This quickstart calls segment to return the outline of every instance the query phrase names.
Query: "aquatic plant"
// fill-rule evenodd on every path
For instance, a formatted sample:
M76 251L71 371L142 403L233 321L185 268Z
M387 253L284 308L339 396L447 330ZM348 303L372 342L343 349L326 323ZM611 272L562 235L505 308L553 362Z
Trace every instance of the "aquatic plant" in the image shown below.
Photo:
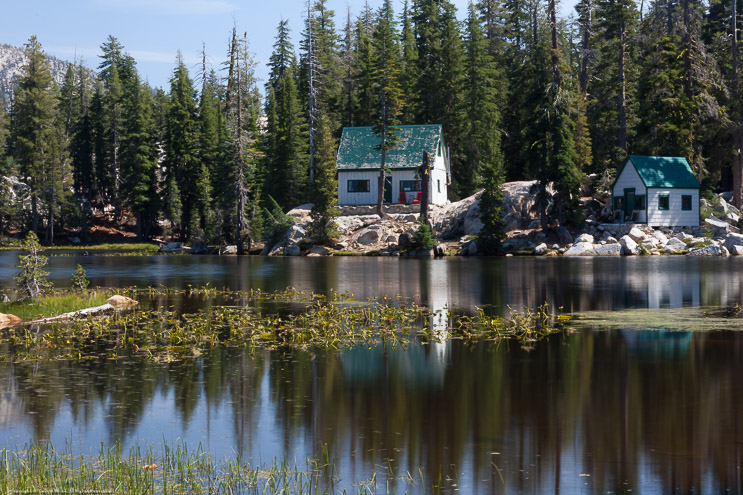
M274 348L287 347L343 348L361 344L372 346L381 343L394 347L416 342L439 341L449 338L472 340L499 340L513 338L528 344L557 330L551 324L551 315L547 305L533 310L513 311L505 318L490 316L479 308L474 316L447 314L445 321L452 323L444 332L432 330L431 320L436 316L426 307L401 298L358 301L352 293L313 294L291 288L273 292L254 290L243 292L208 287L190 287L182 291L164 288L132 289L123 292L146 303L147 299L176 293L203 298L209 305L198 312L182 312L160 306L150 308L119 312L103 317L48 324L35 328L17 327L0 331L1 360L115 358L128 355L167 362L200 355L215 346L243 347L254 346Z

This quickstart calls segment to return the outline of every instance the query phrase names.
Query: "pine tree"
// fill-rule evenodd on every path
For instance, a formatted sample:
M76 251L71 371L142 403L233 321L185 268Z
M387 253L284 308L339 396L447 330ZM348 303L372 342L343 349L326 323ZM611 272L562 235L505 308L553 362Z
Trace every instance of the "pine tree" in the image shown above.
M30 252L26 255L19 255L19 265L20 271L16 277L16 282L20 295L19 299L28 299L35 300L52 287L52 283L45 278L50 274L42 268L48 263L48 258L40 254L41 249L38 238L33 231L29 231L23 245L23 249Z
M265 185L266 195L272 196L282 208L288 209L296 205L304 196L307 180L307 151L306 144L307 123L299 102L296 74L297 67L292 45L289 40L289 31L287 21L282 21L279 26L276 41L269 64L270 70L267 88L266 114L267 118L266 179Z
M313 190L313 206L311 212L312 221L309 234L315 243L322 244L327 244L337 239L338 232L333 219L339 214L337 204L338 182L336 176L336 165L334 156L336 144L332 136L329 123L325 115L321 114L318 121L317 146L317 175Z
M258 123L260 112L260 101L256 85L255 64L249 52L246 35L240 41L236 35L236 28L234 28L230 50L231 69L227 85L230 96L226 105L226 114L229 131L229 144L226 148L224 172L233 180L232 186L234 202L231 206L234 220L232 234L239 254L249 251L253 242L260 239L262 226L260 211L258 204L260 200L260 175L259 166L261 158L258 137Z
M38 231L40 220L39 210L40 203L44 198L49 172L57 163L58 142L55 123L57 111L56 85L53 80L42 47L33 35L25 46L25 54L28 60L25 66L15 92L12 109L12 146L15 159L19 165L19 171L25 183L29 185L32 213L32 230Z
M408 0L405 0L401 20L400 44L401 48L400 71L400 85L403 90L403 97L405 102L400 120L402 124L416 124L419 111L418 104L420 98L415 89L419 83L419 69L417 49L412 16L408 6Z
M636 77L635 53L633 47L637 34L638 12L634 0L596 0L596 27L593 41L599 56L594 71L602 76L593 83L589 105L589 122L592 128L592 137L595 164L598 172L619 167L622 164L629 150L635 124L636 113L632 109L634 104Z
M451 2L444 0L417 0L413 6L413 18L415 26L419 72L417 90L419 113L417 117L418 123L441 123L451 151L450 158L452 171L461 168L463 159L462 151L466 146L463 104L464 84L464 54L459 22L456 17L456 9Z
M91 82L86 71L82 65L77 65L76 90L75 95L78 101L72 104L77 106L77 120L73 123L71 147L70 151L72 160L74 191L81 197L89 198L94 185L93 146L93 121L95 117L90 114L90 96Z
M340 52L340 40L335 30L334 11L328 9L326 0L315 0L312 4L308 2L308 9L303 38L300 44L301 53L299 69L299 88L301 105L307 109L307 115L309 139L309 169L308 174L310 183L314 182L315 154L316 147L315 138L318 124L317 119L320 114L325 114L334 134L340 129L343 104L343 91L342 84L343 76Z
M199 156L206 169L210 181L208 194L212 202L211 206L204 204L204 210L199 212L201 219L201 226L206 241L211 242L217 241L229 231L229 216L224 213L230 209L233 188L225 169L227 165L224 153L227 135L225 120L221 111L220 86L214 69L207 73L205 62L202 71L202 85L198 110L199 124Z
M152 119L152 98L150 88L138 82L126 89L129 93L124 97L125 106L123 110L124 119L122 123L122 140L120 151L122 182L122 195L136 219L136 232L139 240L148 239L159 212L159 204L157 190L157 152Z
M455 175L459 195L463 197L473 194L478 187L482 187L485 180L493 175L502 181L502 155L500 137L500 117L497 105L500 83L494 59L489 52L488 42L485 37L474 5L470 4L468 12L465 48L466 52L466 96L467 116L466 147L464 165L457 170Z
M0 168L2 167L5 159L6 151L6 144L10 133L9 126L9 120L8 115L4 108L0 104Z
M344 36L342 42L341 66L343 70L342 93L342 102L341 127L353 127L355 121L354 117L355 101L356 96L355 91L355 80L356 74L354 45L355 41L352 20L349 6L347 16L347 21L344 30Z
M198 131L196 104L196 93L184 62L179 54L177 66L171 79L170 102L167 115L167 130L165 142L166 157L165 162L168 186L177 183L182 207L181 224L181 235L184 240L188 238L193 227L192 220L208 200L203 193L208 180L203 164L199 159L197 147ZM167 195L172 197L172 191Z
M113 205L116 219L121 217L122 200L120 190L122 181L120 157L120 148L122 140L122 126L125 118L123 114L124 102L124 95L133 93L127 89L138 84L135 63L132 57L124 53L124 48L115 37L109 35L106 41L101 46L100 63L98 67L100 71L100 79L103 83L103 91L101 95L102 114L100 118L96 150L96 167L98 186L98 193L105 202Z
M381 140L377 148L381 156L376 213L383 218L387 216L383 210L384 193L387 169L386 160L386 153L391 149L395 148L399 140L399 119L402 112L402 93L399 80L399 70L400 58L399 47L396 42L397 36L391 4L391 0L385 0L378 13L375 31L373 35L374 63L374 72L376 76L374 83L374 89L377 96L377 105L378 111L371 131Z
M374 89L375 77L374 56L371 37L372 31L372 16L368 4L365 10L356 22L356 30L354 76L355 82L355 94L354 124L358 126L372 125L379 107L375 105L375 93Z

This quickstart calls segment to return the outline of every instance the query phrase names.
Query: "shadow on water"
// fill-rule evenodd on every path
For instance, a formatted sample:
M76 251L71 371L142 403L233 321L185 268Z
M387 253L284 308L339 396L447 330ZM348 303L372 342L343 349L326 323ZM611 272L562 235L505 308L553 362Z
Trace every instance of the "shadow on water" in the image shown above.
M46 439L60 446L71 437L81 451L119 440L126 446L140 443L184 440L190 445L203 444L218 458L240 453L251 462L270 462L276 457L320 457L326 445L344 480L367 479L377 469L378 479L410 473L429 488L440 477L453 476L446 485L463 493L489 493L507 490L514 493L603 492L738 491L743 483L740 466L743 437L743 332L709 330L702 332L633 329L598 324L569 334L555 335L527 350L508 342L413 344L405 348L381 345L340 350L314 349L215 349L199 358L166 364L136 358L8 364L0 368L0 437L5 447ZM727 305L740 300L741 263L736 259L657 258L565 260L528 259L466 260L399 260L379 258L299 259L156 257L138 259L57 257L50 261L53 280L62 286L77 262L87 261L86 270L94 285L202 285L273 290L293 286L316 292L348 292L359 298L402 295L427 305L434 311L483 307L493 313L547 302L568 312L613 311L630 308L668 310ZM165 299L153 304L198 307L198 300ZM0 263L0 275L7 281L9 266ZM432 323L445 332L448 319Z

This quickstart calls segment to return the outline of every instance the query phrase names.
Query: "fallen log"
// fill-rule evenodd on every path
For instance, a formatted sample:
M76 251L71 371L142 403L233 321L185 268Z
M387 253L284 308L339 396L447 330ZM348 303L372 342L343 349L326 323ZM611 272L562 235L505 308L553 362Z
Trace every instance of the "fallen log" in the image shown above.
M23 322L18 319L15 323L11 323L5 326L24 325L29 325L44 324L100 316L111 313L119 309L129 308L137 305L139 301L120 295L114 295L107 299L107 303L103 305L83 309L54 316L42 318L30 321Z

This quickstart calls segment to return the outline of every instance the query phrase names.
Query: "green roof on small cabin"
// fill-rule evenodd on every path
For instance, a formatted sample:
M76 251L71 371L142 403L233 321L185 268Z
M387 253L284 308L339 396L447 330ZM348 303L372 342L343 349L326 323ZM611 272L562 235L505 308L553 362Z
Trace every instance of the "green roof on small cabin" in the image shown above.
M691 189L700 188L700 184L694 175L688 162L685 157L660 157L650 156L630 155L628 161L633 164L638 174L647 188L676 188Z
M439 123L429 125L404 125L396 126L399 130L399 141L395 147L386 152L386 166L391 169L416 168L421 165L423 157L423 151L428 151L432 160L438 154L439 146L444 147L442 127ZM370 169L379 169L381 165L381 154L376 148L381 142L380 138L372 132L372 127L345 127L343 131L339 146L337 157L337 168L341 170Z

